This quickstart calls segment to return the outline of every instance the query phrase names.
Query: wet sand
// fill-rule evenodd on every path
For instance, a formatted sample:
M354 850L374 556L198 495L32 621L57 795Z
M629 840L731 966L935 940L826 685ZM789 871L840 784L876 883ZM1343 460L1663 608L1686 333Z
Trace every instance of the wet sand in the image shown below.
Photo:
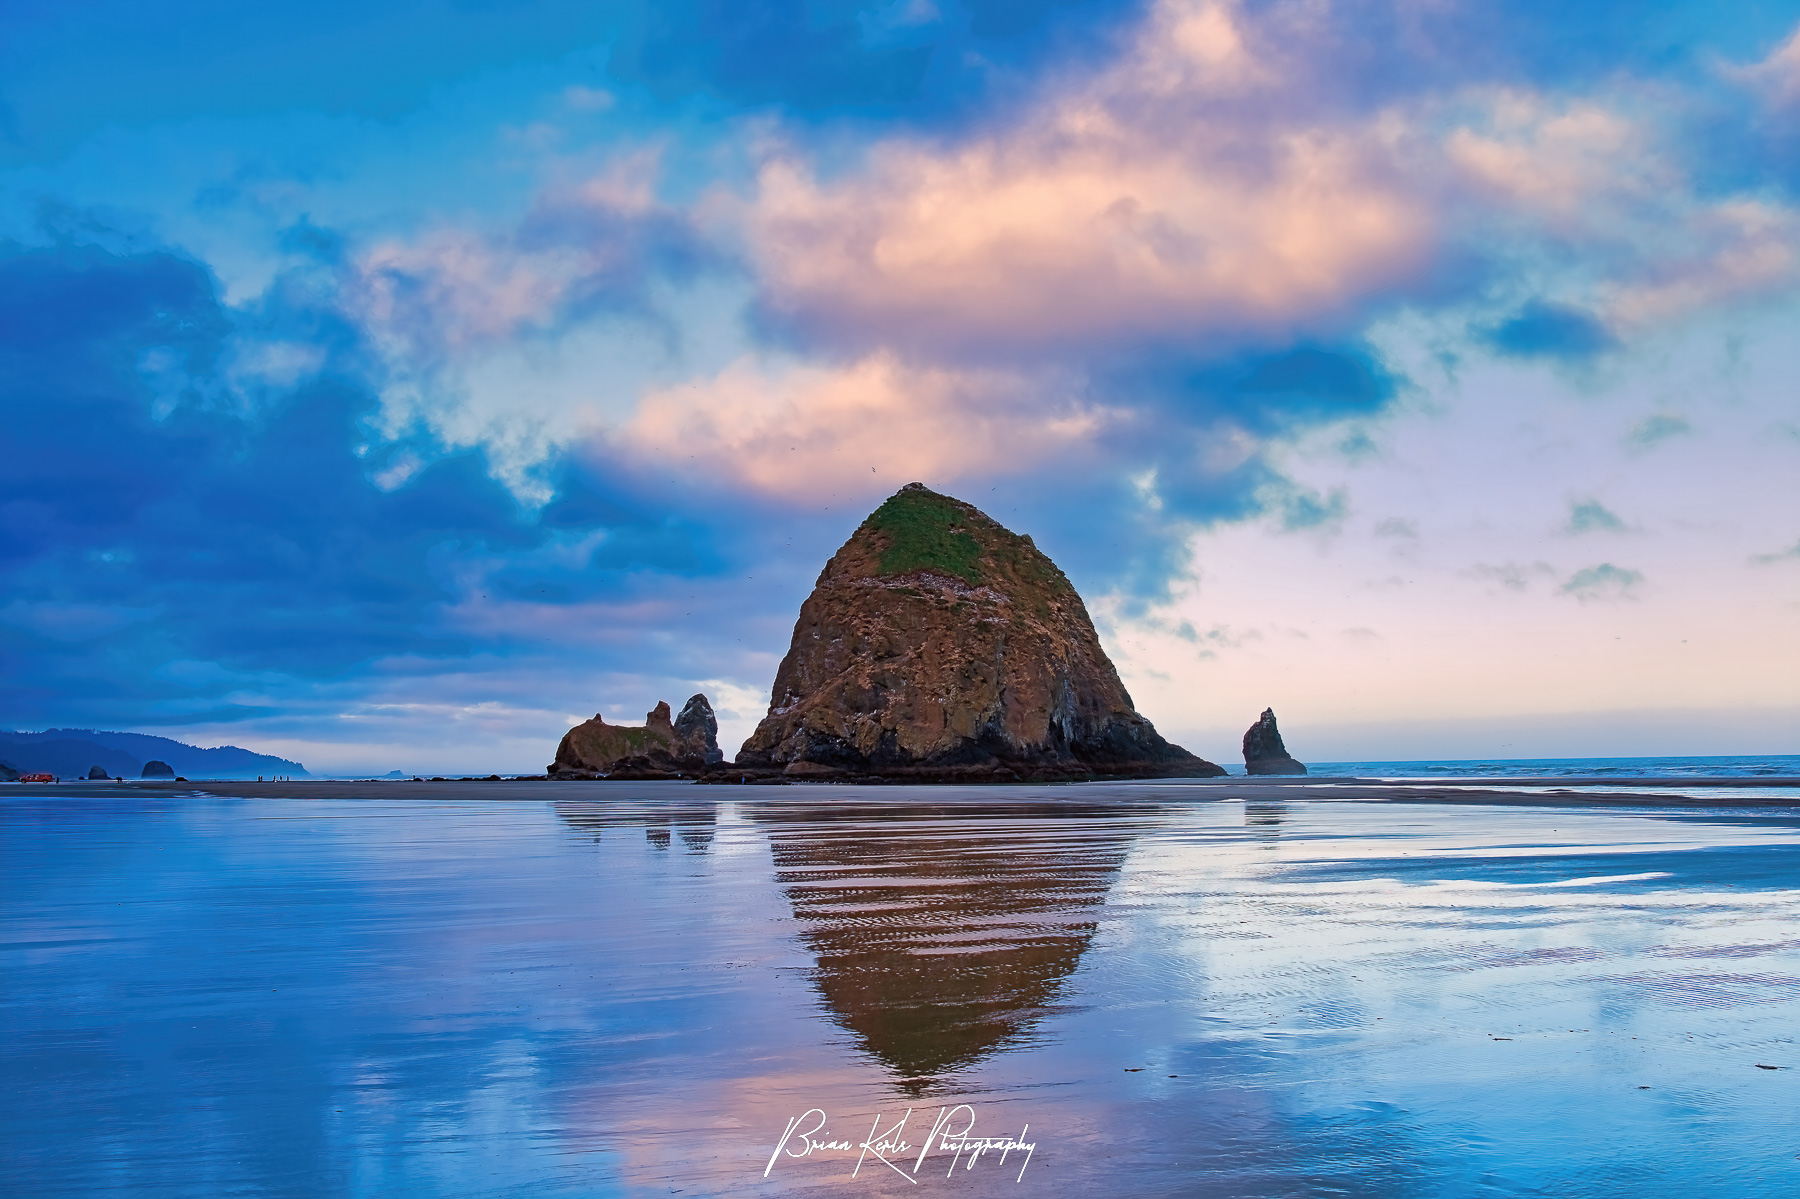
M1749 778L1741 776L1663 778L1573 777L1496 779L1489 776L1402 782L1352 778L1278 777L1160 780L1059 784L917 786L801 783L734 787L702 801L771 799L811 802L923 802L949 804L1117 803L1164 804L1272 799L1292 800L1550 806L1780 807L1800 804L1800 777ZM473 779L436 782L315 780L283 782L70 782L26 787L53 795L122 796L149 793L243 798L540 801L608 802L649 794L676 794L696 787L691 783Z
M5 789L0 1014L9 1033L0 1080L15 1104L0 1137L0 1192L40 1196L387 1195L1159 1195L1259 1199L1348 1195L1791 1196L1800 1182L1793 1111L1800 1110L1800 806L1666 804L1734 788L1642 789L1648 808L1490 787L1414 803L1424 786L1233 780L1042 787L703 787L650 783L292 783L129 786ZM1037 1145L1023 1178L989 1154L972 1170L940 1148L912 1175L857 1168L854 1151L776 1156L789 1121L817 1109L834 1144L908 1117L914 1153L933 1118L964 1103L980 1135L1019 1136Z

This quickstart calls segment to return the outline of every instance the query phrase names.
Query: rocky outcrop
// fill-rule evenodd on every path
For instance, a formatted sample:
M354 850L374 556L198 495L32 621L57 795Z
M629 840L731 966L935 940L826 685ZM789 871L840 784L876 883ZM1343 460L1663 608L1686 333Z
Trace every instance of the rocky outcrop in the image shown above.
M723 754L717 743L718 723L714 712L704 694L696 694L689 699L672 724L677 744L696 752L706 765L723 762Z
M1245 732L1242 745L1247 773L1251 775L1307 775L1307 768L1289 755L1282 741L1272 709L1265 709L1256 723Z
M152 760L145 763L140 774L142 779L171 779L175 778L175 772L169 764L160 760Z
M882 778L897 781L996 781L1220 775L1223 770L1164 740L1137 711L1099 641L1084 604L1062 572L1026 537L1014 534L973 507L914 483L897 492L868 518L826 565L799 615L790 649L779 668L767 714L732 766L716 770L720 780L778 771L787 778Z
M88 770L87 777L90 780L106 780L112 777L105 768L99 765L94 765Z
M547 772L553 777L581 778L646 779L692 777L724 758L717 744L717 719L706 697L698 693L688 700L679 717L673 720L668 702L660 702L647 714L644 726L610 725L599 715L567 731Z
M8 762L0 762L0 782L17 782L20 778L20 772Z

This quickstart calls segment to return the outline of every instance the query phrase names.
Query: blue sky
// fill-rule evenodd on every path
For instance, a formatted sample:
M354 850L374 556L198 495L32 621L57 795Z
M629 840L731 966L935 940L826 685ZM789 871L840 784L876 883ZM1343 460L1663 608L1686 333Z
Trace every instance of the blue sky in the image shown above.
M795 611L823 560L882 497L914 478L973 501L1045 546L1082 588L1141 708L1177 741L1222 761L1260 708L1273 703L1303 758L1794 751L1799 727L1800 463L1794 324L1800 313L1800 6L1018 0L631 4L9 3L0 40L0 664L8 683L0 725L123 727L281 752L322 770L538 768L570 719L629 717L704 688L720 707L728 753L759 717Z

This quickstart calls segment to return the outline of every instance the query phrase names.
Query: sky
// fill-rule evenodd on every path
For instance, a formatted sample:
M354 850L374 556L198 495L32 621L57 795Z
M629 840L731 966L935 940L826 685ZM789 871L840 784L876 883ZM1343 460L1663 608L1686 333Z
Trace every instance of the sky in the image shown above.
M320 773L541 771L569 723L710 695L727 755L756 726L799 607L825 560L882 498L912 480L970 501L1043 547L1076 582L1141 712L1196 754L1235 763L1243 730L1272 705L1295 756L1312 760L1800 753L1800 2L1491 4L1460 0L664 0L656 5L563 0L6 1L0 28L0 726L124 728L283 754Z

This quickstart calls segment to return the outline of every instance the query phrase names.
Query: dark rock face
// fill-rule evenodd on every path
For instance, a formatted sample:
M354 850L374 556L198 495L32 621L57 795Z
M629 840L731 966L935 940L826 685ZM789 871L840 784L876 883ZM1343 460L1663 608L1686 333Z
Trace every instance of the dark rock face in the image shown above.
M159 778L170 779L174 778L174 771L168 763L158 760L152 760L145 763L142 769L141 778L146 779Z
M735 768L799 778L879 777L896 781L1005 781L1221 775L1223 770L1165 741L1135 708L1098 639L1084 604L1065 576L1031 541L1004 528L973 507L914 483L902 489L874 512L828 562L799 615L791 646L777 673L768 714L738 756Z
M718 722L709 702L703 694L697 694L689 699L673 723L673 730L676 740L683 745L699 747L705 762L711 764L723 761L723 755L717 744Z
M1305 766L1290 756L1282 741L1272 709L1265 709L1256 723L1245 732L1242 746L1248 775L1304 775L1308 772Z
M20 772L9 763L0 762L0 782L18 782L20 777Z
M87 777L90 780L101 780L108 779L112 777L103 766L95 765L89 769Z
M575 778L654 779L694 775L724 758L717 745L717 720L704 694L695 694L684 707L679 721L672 721L670 707L664 700L647 714L644 726L613 726L599 715L567 731L547 772L554 777Z

